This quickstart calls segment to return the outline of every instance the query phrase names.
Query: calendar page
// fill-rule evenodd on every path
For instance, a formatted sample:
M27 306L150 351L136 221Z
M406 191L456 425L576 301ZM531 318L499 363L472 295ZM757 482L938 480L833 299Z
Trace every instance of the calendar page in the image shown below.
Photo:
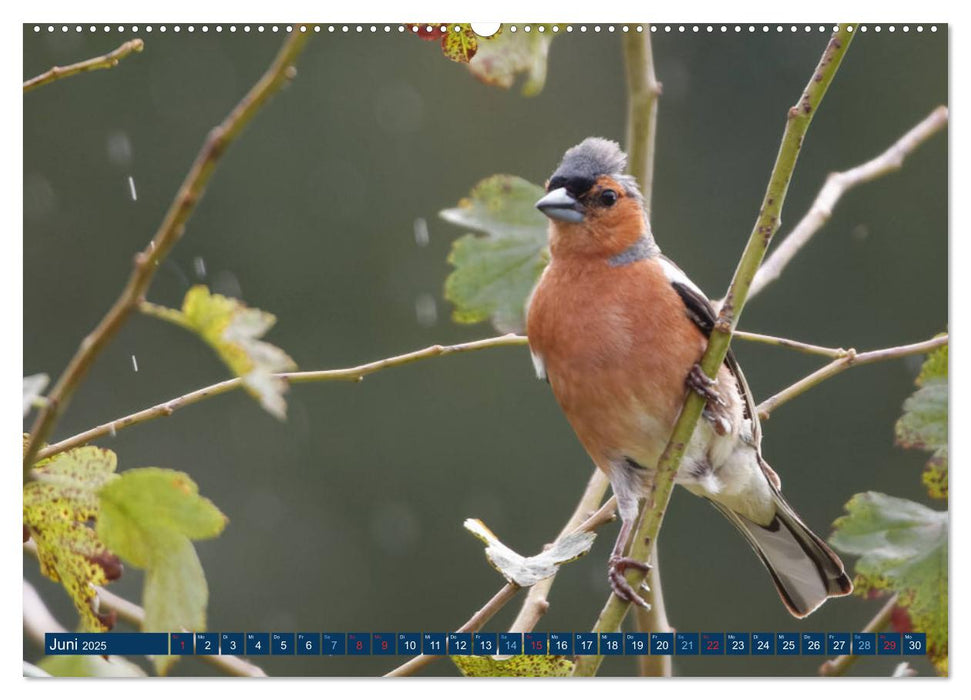
M949 26L945 23L652 22L648 5L630 10L627 22L328 22L323 5L317 22L219 22L24 21L23 41L23 675L33 677L857 677L948 676Z

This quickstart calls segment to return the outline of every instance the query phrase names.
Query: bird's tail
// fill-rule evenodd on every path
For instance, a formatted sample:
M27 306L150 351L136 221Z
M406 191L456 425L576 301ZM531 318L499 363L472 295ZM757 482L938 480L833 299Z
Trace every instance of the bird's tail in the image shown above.
M776 507L776 515L767 526L760 525L716 502L711 501L741 532L757 554L769 572L782 600L793 616L803 618L811 613L830 597L844 596L852 592L853 587L840 559L825 542L808 528L785 500L779 490L772 485Z

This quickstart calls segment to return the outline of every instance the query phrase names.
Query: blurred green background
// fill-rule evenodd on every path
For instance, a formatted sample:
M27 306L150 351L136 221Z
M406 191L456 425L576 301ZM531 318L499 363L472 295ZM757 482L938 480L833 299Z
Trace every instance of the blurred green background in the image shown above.
M461 522L477 516L517 552L536 553L567 520L592 468L545 384L535 380L526 349L519 346L433 360L376 374L360 384L297 385L289 394L289 421L279 424L243 392L221 396L99 442L119 453L119 468L153 465L185 470L231 519L222 537L197 544L210 586L209 628L216 631L448 631L460 625L503 584ZM589 28L553 40L546 88L532 99L480 83L431 43L396 33L321 33L310 40L292 85L274 98L229 150L181 240L156 277L148 298L176 307L190 284L202 282L279 316L269 339L287 350L303 369L338 368L423 347L493 336L490 326L455 326L442 293L449 243L463 232L436 218L484 176L505 171L542 183L567 147L592 134L623 140L626 95L619 35ZM125 283L134 255L153 234L209 128L219 122L268 65L282 41L280 33L158 33L116 68L66 80L24 95L24 372L57 375ZM786 118L829 37L818 32L705 33L653 34L661 96L652 226L662 248L714 297L723 293L755 218ZM947 328L947 137L939 133L900 172L853 191L838 206L830 222L772 286L747 308L740 327L828 345L868 349L922 340ZM764 448L794 506L824 537L850 495L868 489L927 502L918 477L926 455L893 447L893 428L922 359L852 369L782 408L766 423ZM947 28L857 36L810 130L785 207L783 235L807 209L827 174L875 156L948 97ZM678 489L665 522L659 553L670 620L683 631L852 631L861 628L883 603L852 598L832 601L804 622L789 617L755 555L712 507ZM199 340L177 328L136 316L104 352L56 430L57 439L227 377L223 364ZM604 565L618 526L609 526L588 556L564 569L555 584L541 631L589 630L608 594ZM24 27L24 77L109 51L132 34L36 32ZM757 398L765 398L820 365L819 359L739 341L736 350ZM821 658L675 658L678 675L814 675ZM270 675L377 675L397 664L395 658L265 658L258 660ZM77 621L66 595L25 559L25 574L68 628ZM889 675L898 659L869 659L854 667L853 675ZM139 600L141 573L130 568L111 589ZM632 674L634 660L607 657L603 675ZM212 670L190 659L176 665L174 674L205 675ZM503 631L515 615L521 596L486 628ZM430 675L458 675L445 660L426 669Z

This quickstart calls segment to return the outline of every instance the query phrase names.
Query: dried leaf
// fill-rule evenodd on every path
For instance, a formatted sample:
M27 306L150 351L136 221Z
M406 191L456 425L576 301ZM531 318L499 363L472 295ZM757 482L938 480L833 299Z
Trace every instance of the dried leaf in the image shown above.
M527 587L556 574L560 565L573 561L587 553L592 546L595 536L592 532L573 533L561 538L551 546L538 555L531 557L523 557L505 545L478 519L467 519L464 523L464 527L486 544L485 554L491 565L495 568L509 581L523 587Z

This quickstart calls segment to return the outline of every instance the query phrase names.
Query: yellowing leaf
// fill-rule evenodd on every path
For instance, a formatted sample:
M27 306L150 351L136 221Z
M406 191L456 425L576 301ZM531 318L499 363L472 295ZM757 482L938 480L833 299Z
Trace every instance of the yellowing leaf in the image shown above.
M509 25L503 25L497 33L487 38L480 37L476 54L469 63L469 69L475 77L486 83L507 89L511 87L518 74L523 73L526 77L521 91L524 96L532 96L538 94L545 84L549 47L554 36L553 25L533 25L527 34L521 26L517 32L510 31ZM541 26L544 31L538 31Z
M122 574L122 564L98 536L92 526L101 517L97 490L114 475L117 459L112 451L94 447L81 447L70 450L38 463L32 471L33 479L23 486L23 521L25 532L36 543L41 572L50 579L61 582L80 614L82 629L90 631L106 631L113 626L114 617L98 611L94 586L104 585Z
M134 565L146 570L143 598L146 618L141 629L148 632L188 630L204 631L208 590L203 570L190 540L214 537L223 530L227 519L208 499L199 496L196 484L184 473L160 468L130 469L105 485L99 492L103 513L98 523L98 534L115 551ZM154 658L157 670L164 674L176 658L167 656Z
M567 677L573 675L574 663L565 657L549 655L518 655L505 658L488 656L468 656L454 655L449 657L459 669L464 676L471 677Z
M48 374L41 373L28 376L23 378L23 416L27 415L34 404L41 396L49 381Z
M925 362L917 379L918 390L904 402L904 412L895 427L896 442L902 447L922 449L931 452L932 456L925 467L922 479L932 497L944 499L948 498L948 346L944 345L930 354Z
M883 592L898 592L898 606L906 610L915 630L927 633L927 653L940 674L946 673L948 653L948 513L935 511L917 503L874 492L856 494L846 505L847 514L836 521L830 542L843 552L859 555L856 567L855 592L862 596Z
M478 37L469 24L450 24L444 25L446 29L442 39L442 48L444 55L454 62L467 63L475 56L479 44Z
M541 553L532 557L523 557L505 545L478 519L467 519L464 524L465 528L487 545L485 552L488 561L509 581L523 587L528 587L555 574L560 565L573 561L587 553L591 547L596 535L591 532L572 533L561 538Z
M296 369L296 364L283 350L260 339L276 322L275 316L265 311L247 306L239 300L211 293L205 285L196 285L186 293L181 311L146 303L141 307L145 312L176 324L196 333L217 352L219 356L235 375L241 378L247 391L257 399L265 410L281 420L286 418L286 405L283 395L288 387L285 381L272 375Z
M543 189L518 177L507 175L494 175L478 183L458 207L441 211L440 216L450 223L487 234L483 236L468 234L454 241L448 260L454 268L445 282L445 297L455 305L452 318L459 323L477 323L491 318L494 326L502 332L521 332L525 326L525 303L548 259L546 219L534 206L543 195Z

